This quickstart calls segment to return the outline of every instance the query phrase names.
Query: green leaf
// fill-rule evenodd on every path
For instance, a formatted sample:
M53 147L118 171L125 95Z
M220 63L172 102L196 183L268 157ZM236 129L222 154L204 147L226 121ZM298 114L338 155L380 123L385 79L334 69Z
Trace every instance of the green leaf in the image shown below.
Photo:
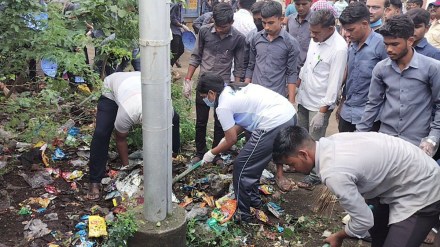
M125 10L121 9L120 9L116 12L118 12L118 16L121 18L124 18L127 14L127 12Z

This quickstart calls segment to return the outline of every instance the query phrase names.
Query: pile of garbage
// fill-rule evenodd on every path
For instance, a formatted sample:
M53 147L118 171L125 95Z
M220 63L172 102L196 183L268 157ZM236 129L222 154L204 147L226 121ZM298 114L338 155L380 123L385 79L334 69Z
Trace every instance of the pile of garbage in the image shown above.
M75 122L71 119L58 129L58 137L51 144L40 142L34 144L11 141L15 137L1 129L3 137L8 137L8 139L2 139L0 148L1 156L0 169L5 169L12 165L15 159L21 163L17 164L18 173L32 190L30 197L18 203L18 207L14 207L14 202L7 190L0 190L1 198L6 200L0 204L0 212L15 214L19 216L18 220L22 219L24 241L30 243L40 238L44 238L44 242L49 242L48 246L52 247L61 246L70 246L91 247L104 242L108 234L108 226L117 218L118 214L127 211L127 208L143 203L142 192L142 159L130 160L130 166L119 169L109 169L107 176L102 181L106 193L100 205L91 205L85 198L87 184L82 181L83 177L88 173L88 166L90 151L91 136L87 134L81 134L81 129L74 126ZM59 220L68 221L69 229L57 229ZM111 161L118 156L114 151L109 154ZM65 209L71 209L65 213Z

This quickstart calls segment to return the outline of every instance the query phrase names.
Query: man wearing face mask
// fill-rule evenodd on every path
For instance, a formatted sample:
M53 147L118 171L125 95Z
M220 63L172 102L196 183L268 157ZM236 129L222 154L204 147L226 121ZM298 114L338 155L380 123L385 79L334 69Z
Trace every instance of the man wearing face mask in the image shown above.
M297 80L298 70L299 46L298 41L294 38L281 26L282 22L282 5L274 1L269 1L264 3L261 12L262 21L264 29L253 36L250 41L249 46L249 61L246 72L245 82L261 85L285 97L289 96L289 102L294 103L293 91L294 85ZM276 181L281 190L286 191L292 189L292 183L287 180L283 175L282 164L277 169Z
M235 219L240 222L250 222L254 219L250 211L250 207L262 209L263 204L258 191L259 180L271 157L274 139L281 128L296 125L296 111L286 98L260 85L244 83L230 83L225 88L223 78L213 73L203 73L200 77L197 88L197 93L205 102L208 107L216 106L216 113L223 129L225 138L216 146L203 156L203 163L212 162L219 153L226 151L236 143L238 134L245 130L252 134L234 161L233 178L234 193L238 203L238 210Z
M195 47L190 59L187 74L184 82L183 93L186 98L191 98L192 88L192 77L197 67L200 65L200 73L207 72L215 73L221 76L225 82L230 82L232 63L234 59L234 69L233 74L237 82L243 77L243 72L245 37L232 26L233 22L233 11L231 6L227 3L218 3L213 10L213 15L214 23L208 25L202 26L198 35ZM210 107L206 105L200 95L196 93L196 134L195 138L196 146L196 155L192 159L193 163L200 161L206 151L206 133L209 116ZM223 132L216 114L214 114L215 123L214 126L214 135L213 146L217 145L223 137Z

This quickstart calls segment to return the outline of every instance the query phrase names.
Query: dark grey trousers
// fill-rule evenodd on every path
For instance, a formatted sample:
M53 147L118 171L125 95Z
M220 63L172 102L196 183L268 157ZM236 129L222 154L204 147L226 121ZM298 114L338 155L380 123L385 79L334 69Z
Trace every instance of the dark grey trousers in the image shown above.
M437 225L439 221L440 211L440 200L418 211L408 218L400 222L388 225L389 211L389 206L386 204L380 204L377 199L371 199L366 201L367 203L374 206L373 212L374 218L374 226L369 231L372 238L372 247L419 247L423 242L425 238L431 229L433 227Z
M233 178L233 184L236 197L238 204L238 210L240 219L245 221L249 219L250 215L250 207L258 207L262 205L261 199L259 195L258 187L260 178L264 169L272 158L273 143L276 136L280 130L286 127L296 125L296 114L294 117L285 123L269 131L261 130L258 129L253 131L250 138L241 150L234 163Z

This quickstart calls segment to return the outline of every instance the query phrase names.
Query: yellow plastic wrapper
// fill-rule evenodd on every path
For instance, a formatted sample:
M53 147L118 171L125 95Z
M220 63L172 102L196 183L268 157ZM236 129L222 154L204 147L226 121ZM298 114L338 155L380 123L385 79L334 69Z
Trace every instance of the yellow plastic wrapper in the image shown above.
M34 148L39 148L43 146L45 144L47 144L43 141L40 141L34 145Z
M91 237L96 237L107 236L108 234L106 229L106 225L105 220L103 217L96 215L92 215L94 216L90 216L88 220L89 224L89 231L88 236Z
M78 85L79 92L80 91L83 93L87 94L91 94L91 92L87 85L85 84L80 84L82 85Z

